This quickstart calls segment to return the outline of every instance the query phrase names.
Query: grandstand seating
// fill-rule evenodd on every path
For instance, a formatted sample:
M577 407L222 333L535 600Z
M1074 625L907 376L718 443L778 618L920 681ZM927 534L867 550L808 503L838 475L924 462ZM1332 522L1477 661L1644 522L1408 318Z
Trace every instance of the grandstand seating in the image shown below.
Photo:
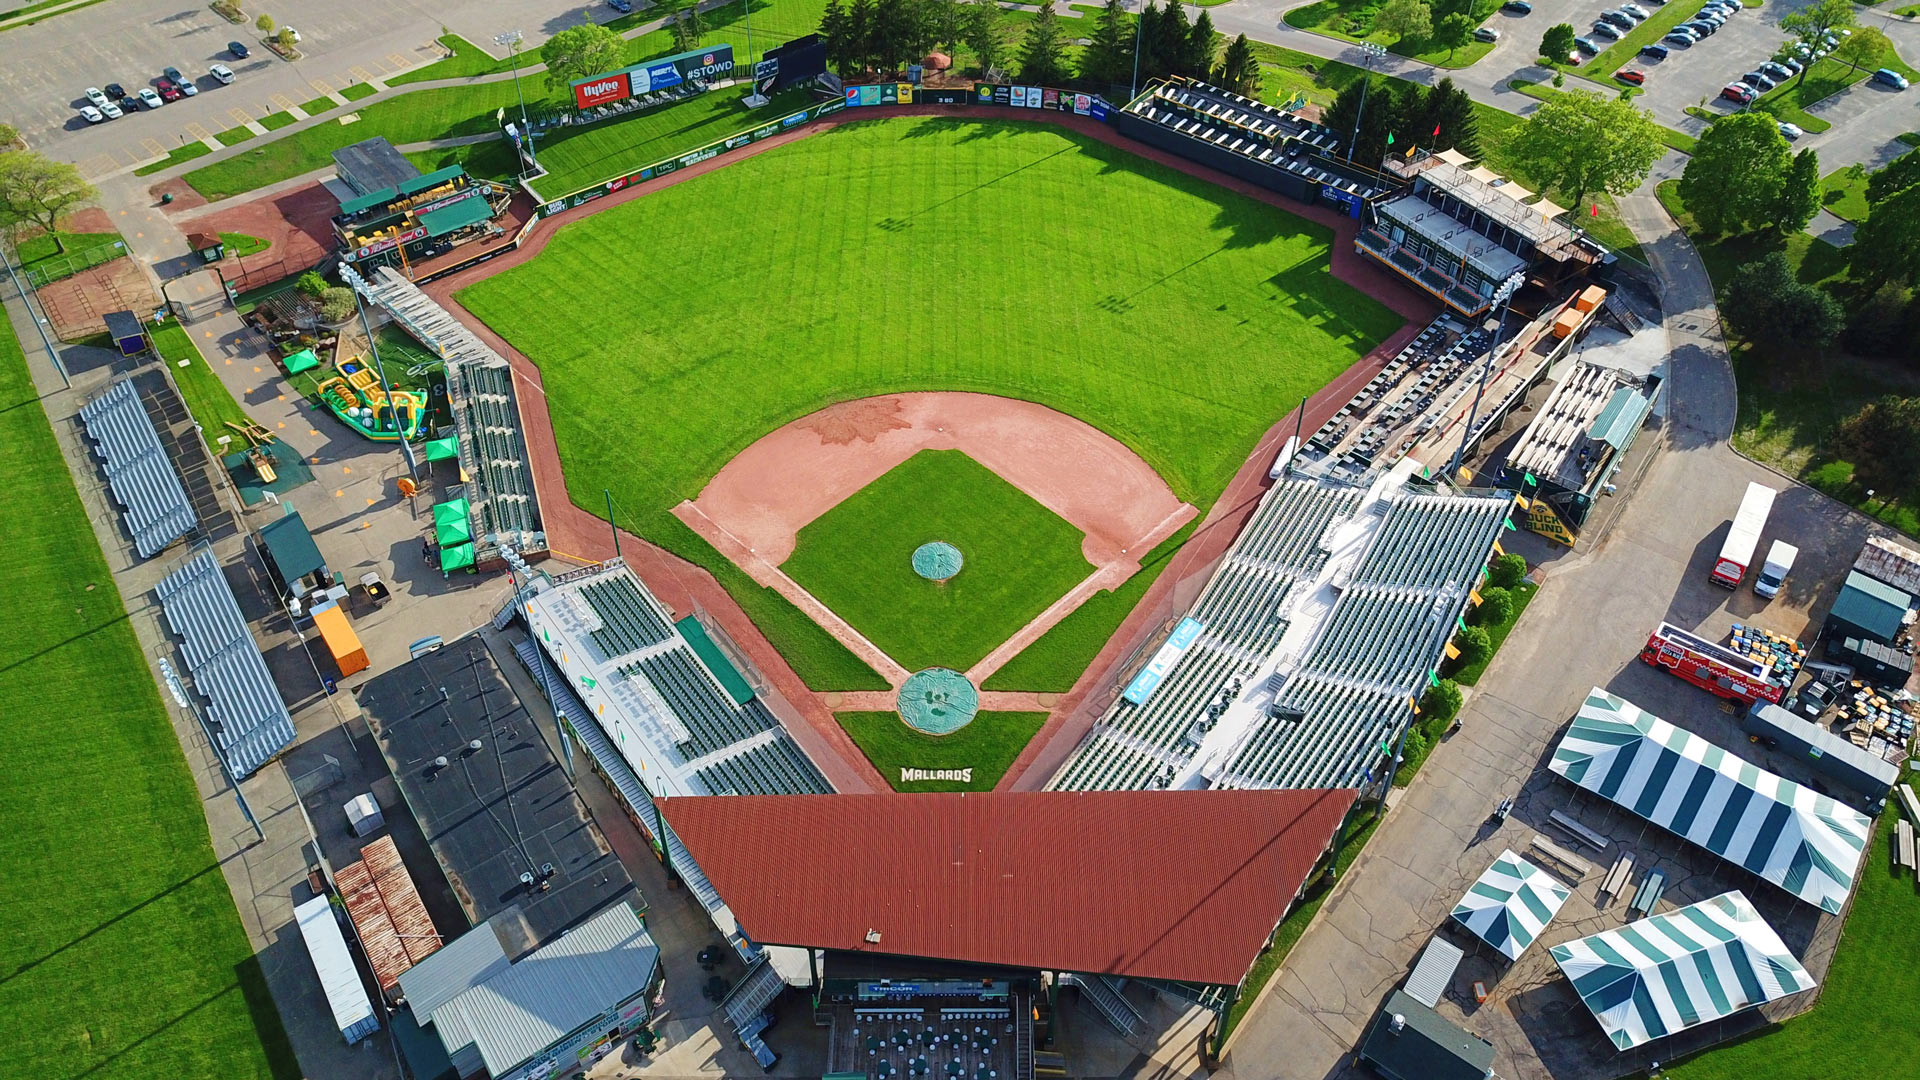
M665 616L631 579L617 576L584 585L579 592L599 621L601 626L589 635L604 659L611 660L667 640L673 635Z

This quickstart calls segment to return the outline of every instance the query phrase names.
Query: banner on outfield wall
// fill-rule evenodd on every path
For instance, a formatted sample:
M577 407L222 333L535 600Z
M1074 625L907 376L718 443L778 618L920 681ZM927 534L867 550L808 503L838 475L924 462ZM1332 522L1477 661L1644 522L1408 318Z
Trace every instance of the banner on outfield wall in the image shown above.
M570 84L577 108L583 110L664 89L688 81L712 82L731 77L734 66L732 45L719 45L711 48L685 52L574 81Z
M970 97L974 104L1063 111L1104 120L1106 111L1105 102L1096 96L1051 88L993 84L976 84ZM922 91L923 100L927 91Z
M847 107L882 106L913 104L915 88L911 83L890 83L868 84L846 86L844 90L844 102Z

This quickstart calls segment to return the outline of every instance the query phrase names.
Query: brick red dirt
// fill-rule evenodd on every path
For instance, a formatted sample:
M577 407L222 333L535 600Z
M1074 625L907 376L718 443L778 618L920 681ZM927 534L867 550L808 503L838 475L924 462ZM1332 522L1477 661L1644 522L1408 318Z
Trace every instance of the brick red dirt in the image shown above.
M1203 580L1243 528L1269 482L1267 472L1279 448L1297 428L1310 433L1329 418L1437 314L1439 305L1354 251L1357 222L1325 208L1298 202L1154 148L1129 141L1091 118L1053 112L1000 110L973 117L1055 124L1332 229L1330 272L1406 317L1410 322L1304 403L1280 419L1261 439L1209 513L1009 769L997 789L1038 789L1065 760L1115 695L1120 666L1168 625L1173 597L1190 595L1187 582ZM537 366L451 298L454 291L537 257L559 227L844 123L913 115L970 116L966 108L926 105L899 108L869 116L841 113L681 170L659 181L623 190L541 221L519 249L425 286L426 291L513 364L521 418L547 533L554 550L584 560L604 559L614 552L607 523L570 502ZM663 602L682 616L698 604L724 629L806 723L789 727L839 791L887 790L888 786L835 720L827 696L809 689L710 573L624 531L620 541L628 562Z
M121 257L41 287L37 293L57 336L66 342L105 332L104 313L129 309L144 322L160 304L144 271L131 258Z
M339 201L318 181L235 205L225 205L203 213L179 215L175 223L183 232L238 233L265 239L270 245L265 251L242 258L229 255L218 264L230 278L239 270L275 264L291 269L314 266L334 249L331 220L339 211ZM248 280L248 288L266 283L268 279Z

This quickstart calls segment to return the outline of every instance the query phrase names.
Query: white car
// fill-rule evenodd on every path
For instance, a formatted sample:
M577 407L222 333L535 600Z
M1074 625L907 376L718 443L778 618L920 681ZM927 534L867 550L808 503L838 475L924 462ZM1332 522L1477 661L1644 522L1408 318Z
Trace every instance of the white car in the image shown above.
M142 105L149 110L160 109L164 103L158 93L150 87L146 87L139 90L138 97Z
M1620 5L1621 10L1635 16L1639 19L1644 20L1651 16L1648 10L1634 3L1627 3Z
M109 100L101 104L99 108L106 118L110 120L121 118L124 114L120 106L113 101Z
M81 107L79 112L88 124L97 124L102 122L106 119L101 110L90 104Z
M216 63L210 67L209 73L223 85L234 83L236 77L233 71L223 64Z
M1787 122L1779 122L1778 127L1781 134L1789 140L1798 140L1805 132L1797 125Z
M290 26L282 27L282 33L286 34L291 41L296 44L300 43L302 39L298 30Z
M84 92L85 97L94 107L103 107L109 103L107 95L100 89L96 87L87 87Z

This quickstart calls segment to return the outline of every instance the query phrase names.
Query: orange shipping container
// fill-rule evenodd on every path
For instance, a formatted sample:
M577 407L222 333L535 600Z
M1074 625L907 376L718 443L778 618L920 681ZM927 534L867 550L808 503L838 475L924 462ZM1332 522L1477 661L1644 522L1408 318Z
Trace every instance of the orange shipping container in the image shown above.
M368 668L369 662L363 647L349 623L345 614L337 605L315 608L312 613L315 626L336 662L342 679Z
M1583 290L1576 299L1574 306L1577 311L1584 312L1591 311L1598 307L1605 299L1608 291L1598 285L1590 285Z
M1561 313L1555 321L1553 331L1555 338L1562 339L1566 338L1578 329L1584 318L1582 312L1574 309L1567 309Z

